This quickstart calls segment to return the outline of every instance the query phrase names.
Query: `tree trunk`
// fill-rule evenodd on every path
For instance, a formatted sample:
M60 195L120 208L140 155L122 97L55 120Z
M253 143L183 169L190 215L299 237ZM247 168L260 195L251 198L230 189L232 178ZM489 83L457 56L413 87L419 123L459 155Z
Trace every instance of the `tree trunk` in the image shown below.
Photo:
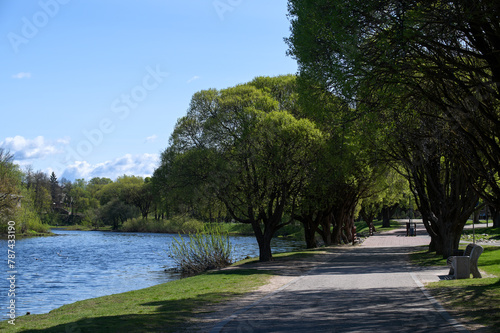
M318 222L313 219L312 216L307 216L301 221L304 227L305 240L306 244L306 248L309 249L316 248L317 246L316 235L316 231L318 226Z
M374 213L369 214L363 209L361 209L360 214L363 219L367 225L370 231L376 232L373 222L375 215Z
M390 227L390 221L389 212L389 208L387 207L383 207L382 210L382 220L383 218L382 226L383 228L387 228Z
M263 239L259 241L258 239L259 247L259 261L262 262L266 262L271 261L273 260L272 256L271 245L271 239L267 239L267 237L263 237Z
M332 245L332 239L331 222L331 218L328 216L324 216L321 220L320 225L322 226L321 233L322 238L325 246L329 246Z
M462 232L467 221L474 208L474 201L472 200L467 203L466 201L462 202L461 210L451 209L446 209L444 204L440 212L440 216L433 215L425 209L422 212L424 224L428 233L431 237L431 241L429 245L429 251L443 256L443 258L447 258L452 255L453 255L454 251L458 249Z
M258 243L259 249L259 262L267 262L272 260L271 241L275 231L274 223L273 225L272 222L264 222L265 227L263 232L262 232L259 221L252 221L251 225L253 229Z
M495 207L490 205L489 207L493 223L493 227L497 228L500 227L500 209L495 208Z
M382 217L383 221L382 223L382 227L387 228L391 227L390 226L390 220L396 211L399 206L399 204L395 204L395 205L388 207L384 206L382 209Z

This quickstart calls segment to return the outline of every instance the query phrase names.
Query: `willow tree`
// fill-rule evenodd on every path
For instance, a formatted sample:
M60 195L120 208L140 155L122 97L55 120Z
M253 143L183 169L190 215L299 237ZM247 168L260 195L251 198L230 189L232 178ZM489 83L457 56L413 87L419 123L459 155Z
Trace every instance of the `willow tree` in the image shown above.
M308 119L297 119L287 111L279 107L284 104L278 101L267 91L250 84L246 84L218 91L213 89L199 92L193 96L187 115L179 120L170 140L170 145L162 155L162 164L159 169L164 169L171 175L165 178L175 183L177 187L189 186L192 192L213 193L225 206L229 214L239 222L251 224L259 245L259 256L261 261L268 261L272 259L271 240L275 232L290 222L283 219L285 213L300 192L309 171L309 167L323 141L321 132Z
M464 175L479 194L491 205L500 207L500 38L500 7L497 0L405 1L352 0L347 2L338 0L289 0L289 10L293 33L287 40L290 47L290 54L298 60L300 72L313 76L330 90L359 106L363 103L374 113L390 105L398 104L403 100L419 99L434 106L423 111L422 116L441 119L450 124L446 128L455 136L459 137L473 149L462 150L458 147L448 147L468 171ZM373 95L382 93L376 100Z
M316 160L309 180L295 210L295 218L303 223L305 229L306 243L308 247L316 247L315 233L319 233L326 245L346 243L351 243L354 237L353 233L355 210L359 202L370 190L379 178L384 165L376 163L373 150L367 141L378 141L376 132L369 129L358 112L347 103L325 88L323 84L303 72L297 81L299 113L314 122L324 133L326 142Z

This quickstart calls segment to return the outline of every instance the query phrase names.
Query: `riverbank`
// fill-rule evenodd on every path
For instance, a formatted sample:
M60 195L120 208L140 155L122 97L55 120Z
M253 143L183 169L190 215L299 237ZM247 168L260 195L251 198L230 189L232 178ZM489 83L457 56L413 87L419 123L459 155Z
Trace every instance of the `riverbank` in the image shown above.
M16 232L15 235L15 239L17 240L32 237L43 237L54 236L55 234L51 232L40 232L32 231L28 231L24 233L20 233ZM0 238L1 240L5 240L12 239L12 237L9 238L9 234L0 234Z
M0 331L5 332L39 331L44 332L78 331L105 332L205 331L209 327L213 327L223 318L229 317L236 309L244 308L281 288L338 255L349 253L357 248L350 245L278 254L273 262L261 263L254 259L243 260L228 268L139 290L86 300L67 305L42 315L26 315L17 318L14 326L5 321L0 323ZM482 312L488 321L482 324L494 329L499 327L500 318L494 312L499 313L496 306L492 312L493 304L500 304L498 277L486 277L478 280L443 281L430 285L432 294L458 319L464 319L469 328L477 327L473 322L479 318L466 317ZM479 262L480 271L490 274L498 274L500 250L488 247ZM413 261L414 265L425 263L432 266L442 264L443 260L422 251ZM397 241L406 240L413 241L415 238L397 237ZM469 312L470 304L481 311ZM422 275L422 269L416 268L416 276ZM386 244L387 236L378 237ZM346 263L352 268L353 263L347 259ZM489 332L483 326L480 331ZM449 303L450 299L456 303Z
M284 273L281 268L286 267L288 276L299 274L321 259L322 251L302 251L276 255L276 260L268 264L260 264L254 259L242 261L226 269L207 273L197 276L174 281L139 290L86 300L63 306L46 314L36 315L25 315L16 318L14 326L5 321L0 323L0 332L21 332L27 330L37 330L45 332L77 331L102 332L113 332L176 331L196 326L196 317L211 311L213 307L256 291L260 287L268 285L273 281L274 269L280 269L280 275Z

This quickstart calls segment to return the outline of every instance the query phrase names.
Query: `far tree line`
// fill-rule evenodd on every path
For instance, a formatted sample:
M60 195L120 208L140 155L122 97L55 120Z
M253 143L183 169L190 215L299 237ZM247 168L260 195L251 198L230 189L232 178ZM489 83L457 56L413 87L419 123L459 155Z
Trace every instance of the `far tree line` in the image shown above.
M59 180L53 171L50 175L41 171L33 171L31 167L21 170L14 162L14 157L7 151L0 149L0 216L3 222L18 217L18 223L26 223L26 230L33 221L39 224L55 226L82 225L96 229L103 226L111 226L115 231L128 219L140 217L145 218L149 217L157 219L168 217L169 213L164 205L158 200L159 196L155 196L154 188L150 178L124 175L114 180L104 177L96 177L89 180L79 179L72 181L63 178ZM29 211L29 217L20 214Z

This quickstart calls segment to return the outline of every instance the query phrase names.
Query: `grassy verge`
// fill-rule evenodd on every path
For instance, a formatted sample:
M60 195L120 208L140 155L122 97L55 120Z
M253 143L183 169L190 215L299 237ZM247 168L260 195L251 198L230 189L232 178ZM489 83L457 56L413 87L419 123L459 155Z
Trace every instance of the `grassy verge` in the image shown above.
M203 222L195 219L183 216L177 216L167 220L160 220L136 218L127 220L121 227L119 231L130 232L137 232L160 233L193 233L203 228Z
M467 323L475 322L486 326L494 332L500 331L500 247L485 246L484 251L478 261L478 266L484 278L480 279L450 280L431 283L426 286L433 296L443 304L447 310L458 318L463 318ZM439 256L424 251L420 251L411 255L412 262L417 265L432 266L441 266L446 265L446 260Z
M49 227L52 229L56 229L78 231L111 231L113 227L109 226L104 226L100 227L96 230L94 227L86 225L82 225L77 224L77 225L60 226L52 225Z
M58 308L46 314L24 316L16 318L15 326L11 325L6 321L0 322L0 332L167 332L190 331L190 321L194 316L206 313L209 306L243 295L267 283L273 272L269 271L246 268L240 265L246 264L257 263L259 259L253 258L238 262L233 269L210 272L204 274L175 281L139 290L81 301ZM272 255L276 261L310 260L311 256L324 253L323 249L316 249Z
M51 232L50 231L46 232L40 232L33 230L28 230L24 233L16 232L16 238L17 240L20 239L32 237L38 237L51 236L55 235ZM0 234L0 239L4 239L4 240L8 239L8 234Z
M218 303L228 299L248 292L267 282L271 273L263 271L246 269L235 269L208 273L179 280L144 289L82 301L67 305L52 311L47 314L23 316L16 319L14 326L5 321L0 323L0 332L159 332L172 332L185 329L186 322L195 315L201 313L207 305Z

